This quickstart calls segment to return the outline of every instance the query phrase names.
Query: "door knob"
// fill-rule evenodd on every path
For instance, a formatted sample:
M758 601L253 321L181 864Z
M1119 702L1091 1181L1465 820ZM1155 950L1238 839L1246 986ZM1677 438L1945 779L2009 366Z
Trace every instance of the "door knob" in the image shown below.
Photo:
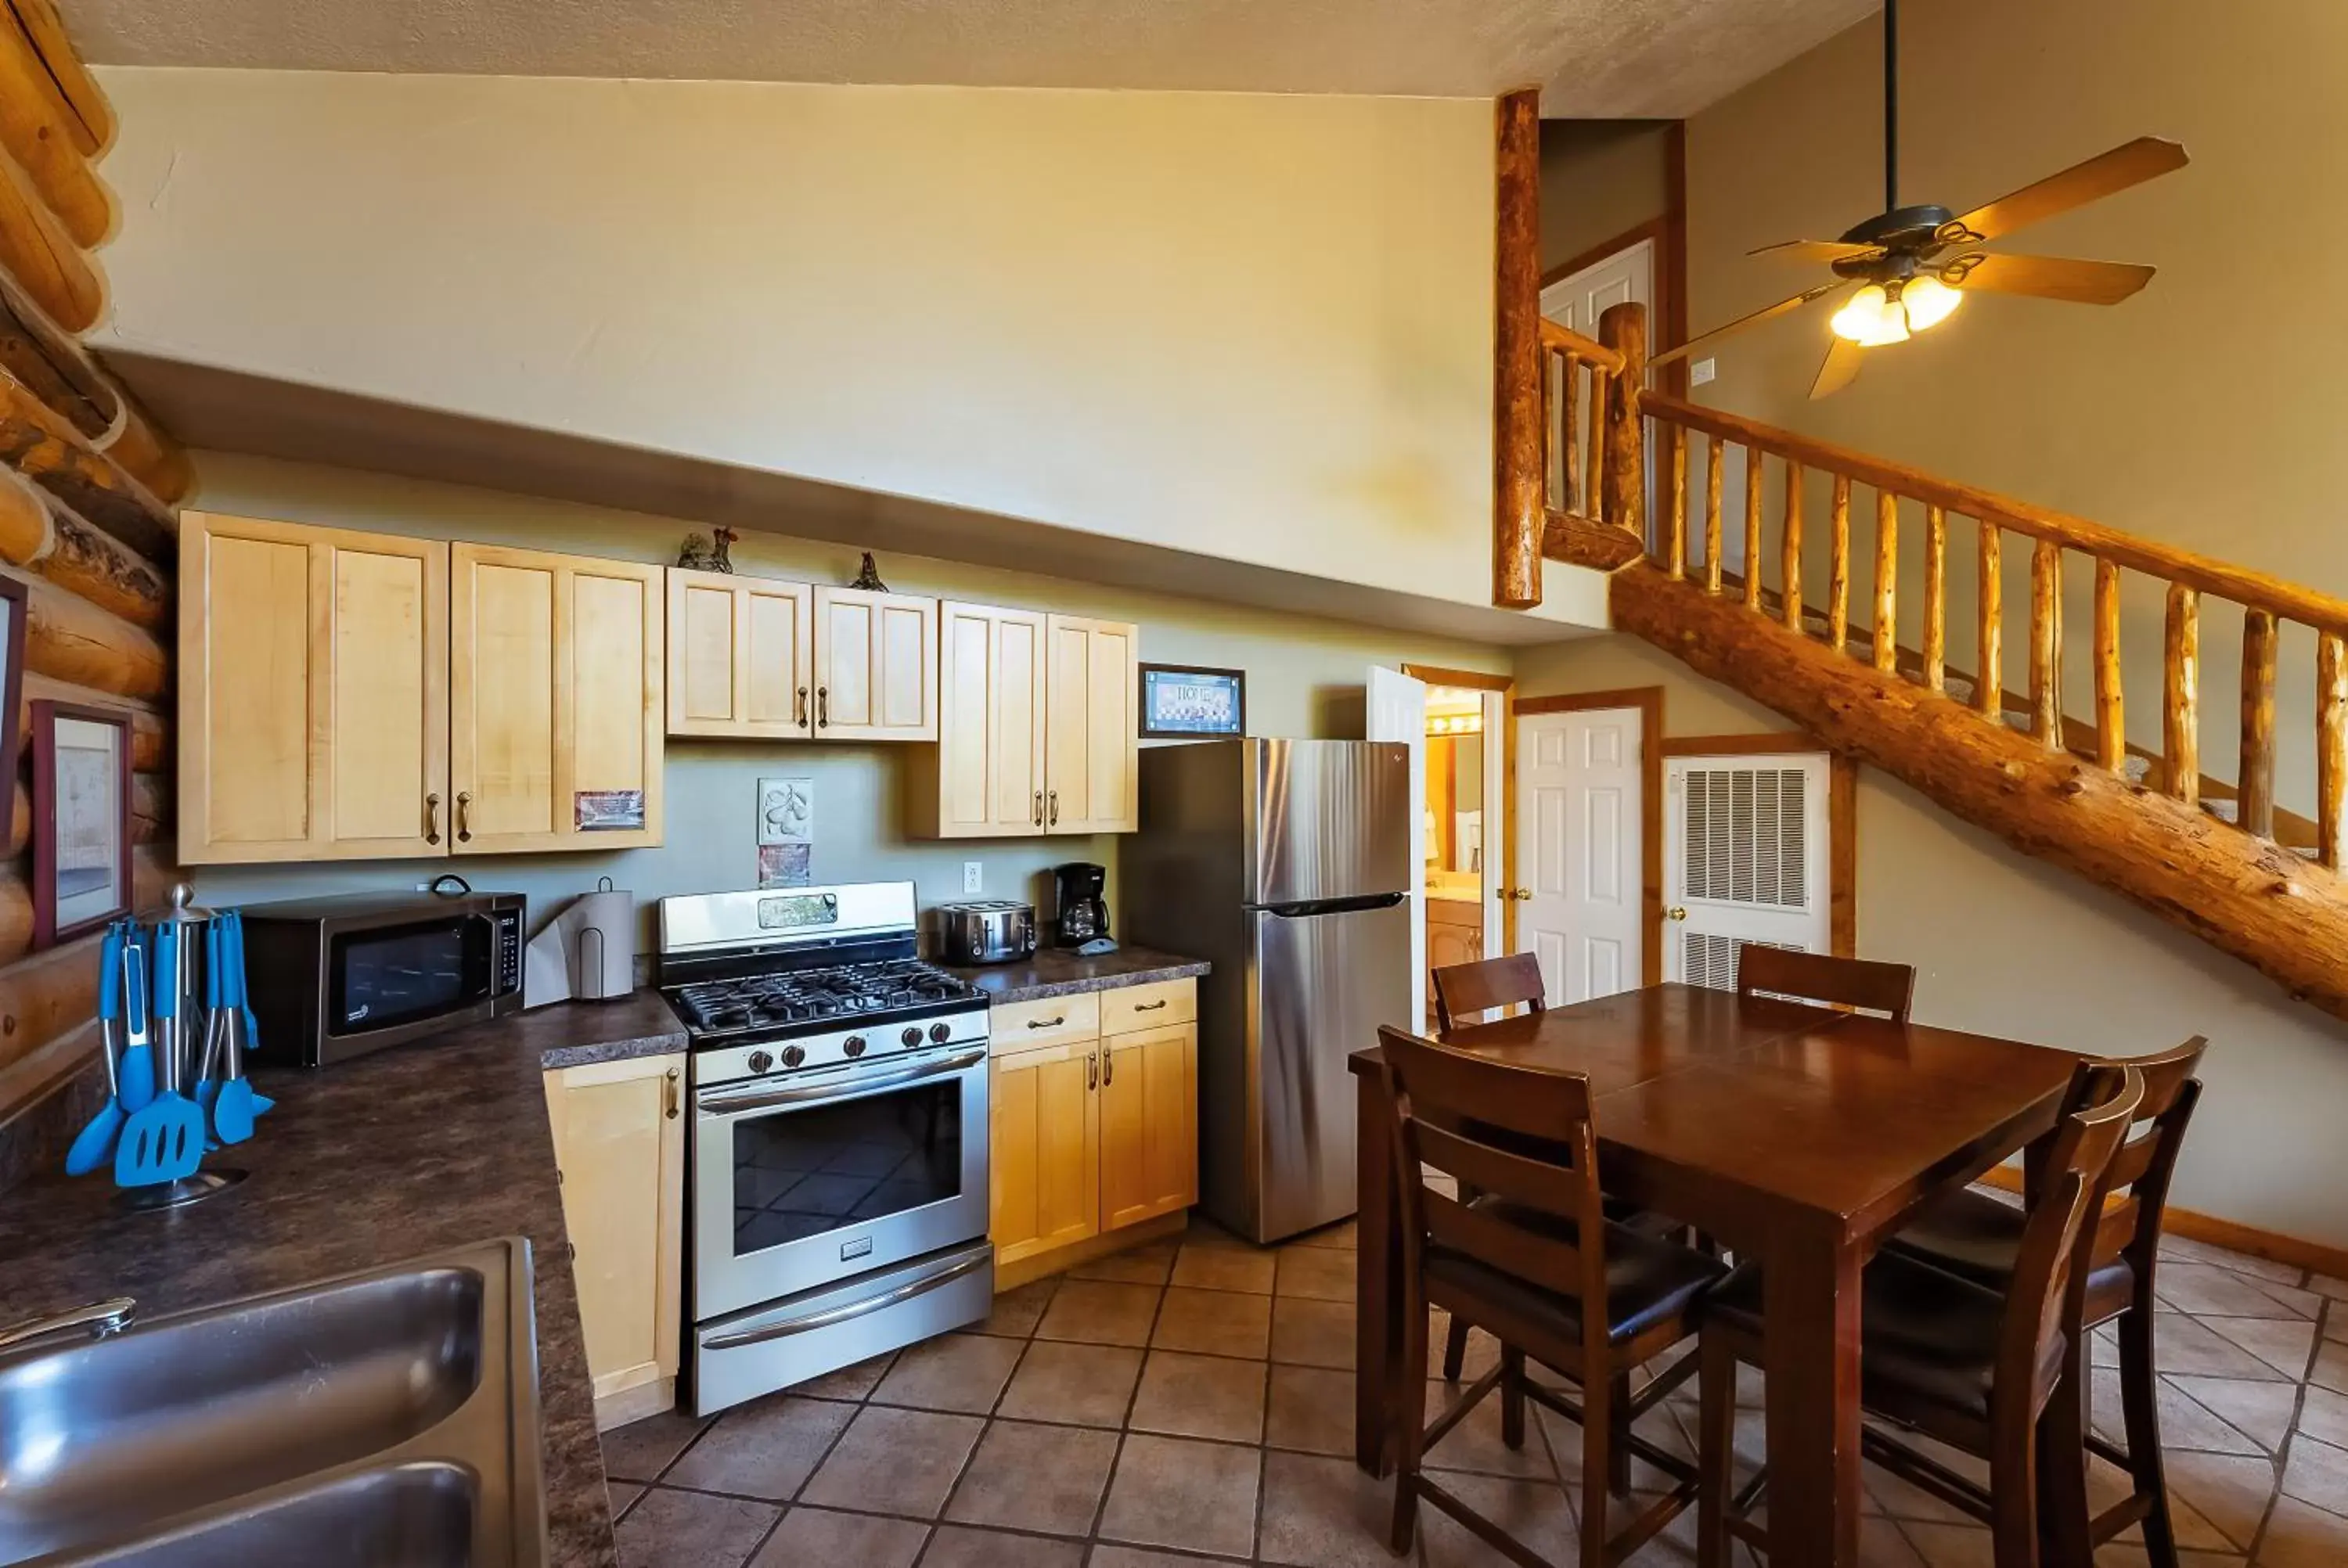
M1529 900L1533 895L1529 889L1516 887L1503 888L1500 896L1506 899L1523 901Z
M1687 909L1684 907L1673 907L1667 912L1667 918L1675 921L1684 921L1687 917Z

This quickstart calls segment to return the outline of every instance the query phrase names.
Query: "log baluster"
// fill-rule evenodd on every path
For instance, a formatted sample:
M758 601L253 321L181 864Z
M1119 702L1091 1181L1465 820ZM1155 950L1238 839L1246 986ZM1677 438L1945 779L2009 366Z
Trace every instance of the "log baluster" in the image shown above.
M1580 491L1586 509L1584 515L1592 522L1607 522L1605 487L1601 480L1603 416L1607 403L1610 373L1594 363L1590 367L1590 388L1585 420L1585 437L1580 450L1583 467Z
M1645 539L1650 526L1645 492L1644 419L1641 403L1646 358L1645 306L1628 302L1607 307L1599 320L1599 342L1621 356L1620 371L1608 378L1603 423L1604 454L1601 477L1606 521Z
M1667 575L1673 580L1683 579L1686 573L1688 536L1686 498L1688 444L1685 432L1676 424L1664 424L1669 450L1668 507L1664 531Z
M1976 710L1994 722L2003 722L2002 622L2002 533L1996 522L1985 518L1980 521L1978 616L1978 666L1973 701Z
M2126 754L2126 733L2120 657L2119 569L2116 563L2099 558L2096 560L2094 656L2096 726L2096 760L2099 766L2116 773L2124 772Z
M1762 606L1762 577L1761 567L1764 467L1764 453L1758 446L1746 445L1742 574L1743 599L1746 608L1758 611Z
M2200 774L2198 729L2199 592L2178 583L2168 589L2164 631L2164 786L2170 796L2192 805L2199 800Z
M1786 464L1786 487L1781 560L1781 620L1786 628L1800 633L1803 630L1802 576L1802 505L1803 465L1788 459Z
M2238 777L2238 826L2260 836L2272 838L2277 620L2272 613L2254 608L2246 610L2240 673L2240 744Z
M1716 436L1707 438L1705 490L1704 518L1704 579L1706 591L1717 597L1723 590L1723 523L1722 518L1724 441Z
M1838 473L1832 477L1829 520L1828 644L1837 653L1844 651L1847 643L1850 568L1849 514L1850 480Z
M1563 448L1560 460L1560 509L1571 514L1579 511L1582 504L1582 442L1578 423L1579 402L1578 394L1581 373L1581 357L1569 352L1563 355L1560 399L1560 421Z
M1925 513L1924 621L1921 653L1924 684L1936 693L1945 690L1946 604L1946 517L1942 507L1930 505Z
M2336 871L2343 866L2343 828L2348 823L2348 643L2338 633L2322 632L2318 637L2317 714L2317 847L2319 863Z
M1886 489L1877 490L1877 540L1872 635L1873 664L1878 671L1896 674L1898 659L1897 599L1899 514L1897 494Z
M2060 679L2059 663L2061 635L2061 548L2054 541L2041 539L2035 543L2032 556L2030 671L2031 734L2043 744L2054 750L2061 746Z

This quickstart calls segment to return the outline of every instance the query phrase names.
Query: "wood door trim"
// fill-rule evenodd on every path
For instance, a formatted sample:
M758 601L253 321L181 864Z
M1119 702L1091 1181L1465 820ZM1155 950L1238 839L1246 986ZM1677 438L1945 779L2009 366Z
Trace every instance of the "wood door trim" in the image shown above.
M1838 957L1856 957L1856 794L1858 765L1854 760L1803 732L1792 731L1669 738L1663 743L1663 753L1668 757L1823 753L1829 759L1829 913L1831 953Z
M1510 777L1510 850L1514 849L1514 785L1519 716L1635 707L1642 715L1642 764L1641 769L1643 984L1660 983L1662 962L1663 887L1663 784L1664 688L1659 685L1511 700L1506 749ZM1512 912L1509 918L1509 951L1515 951Z
M1665 129L1665 209L1660 213L1543 272L1539 282L1543 289L1644 241L1653 241L1655 251L1652 314L1655 335L1648 349L1651 354L1679 346L1687 340L1686 138L1684 120L1672 122ZM1687 395L1687 362L1680 359L1662 372L1662 390L1678 398Z
M1513 675L1487 673L1434 665L1406 662L1401 665L1401 672L1429 684L1507 692L1513 691L1515 682Z

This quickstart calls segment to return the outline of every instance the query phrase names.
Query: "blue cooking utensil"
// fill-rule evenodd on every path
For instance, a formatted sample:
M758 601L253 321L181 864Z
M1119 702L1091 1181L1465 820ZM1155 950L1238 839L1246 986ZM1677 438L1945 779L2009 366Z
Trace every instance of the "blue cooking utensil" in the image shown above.
M116 1180L122 1186L149 1186L191 1176L200 1168L207 1133L202 1111L180 1092L176 1010L179 922L168 919L160 922L156 933L155 1009L160 1040L155 1050L159 1072L158 1091L152 1102L132 1114L122 1132L116 1157Z
M121 1008L121 969L123 962L122 921L108 925L102 939L99 960L101 968L98 1015L101 1054L105 1063L109 1092L107 1101L70 1144L64 1165L67 1174L78 1176L95 1171L113 1158L128 1114L122 1104L117 1055Z
M254 1118L271 1108L274 1102L257 1093L245 1078L238 1029L239 1020L252 1019L244 999L241 920L233 911L221 917L223 1007L229 1013L224 1046L223 1078L213 1109L212 1129L223 1143L239 1143L251 1136Z
M216 918L204 925L205 964L204 983L205 1020L203 1043L197 1062L192 1097L209 1119L221 1083L215 1076L220 1028L222 1020L221 989L222 922Z
M143 928L135 921L123 922L122 976L125 1040L120 1063L118 1097L127 1112L135 1113L152 1102L156 1091L155 1059L150 1040L150 973L148 964Z

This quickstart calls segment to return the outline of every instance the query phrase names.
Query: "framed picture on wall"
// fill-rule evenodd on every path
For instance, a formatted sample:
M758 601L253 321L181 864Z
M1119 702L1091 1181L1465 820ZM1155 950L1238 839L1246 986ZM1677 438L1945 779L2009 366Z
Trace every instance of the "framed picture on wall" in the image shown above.
M0 578L0 823L11 820L15 810L22 739L20 722L26 617L26 585L20 580Z
M130 912L129 811L131 721L126 711L50 701L31 703L35 945L43 948L68 939Z
M1238 670L1142 663L1138 667L1141 738L1181 738L1241 736L1245 732L1245 671Z

